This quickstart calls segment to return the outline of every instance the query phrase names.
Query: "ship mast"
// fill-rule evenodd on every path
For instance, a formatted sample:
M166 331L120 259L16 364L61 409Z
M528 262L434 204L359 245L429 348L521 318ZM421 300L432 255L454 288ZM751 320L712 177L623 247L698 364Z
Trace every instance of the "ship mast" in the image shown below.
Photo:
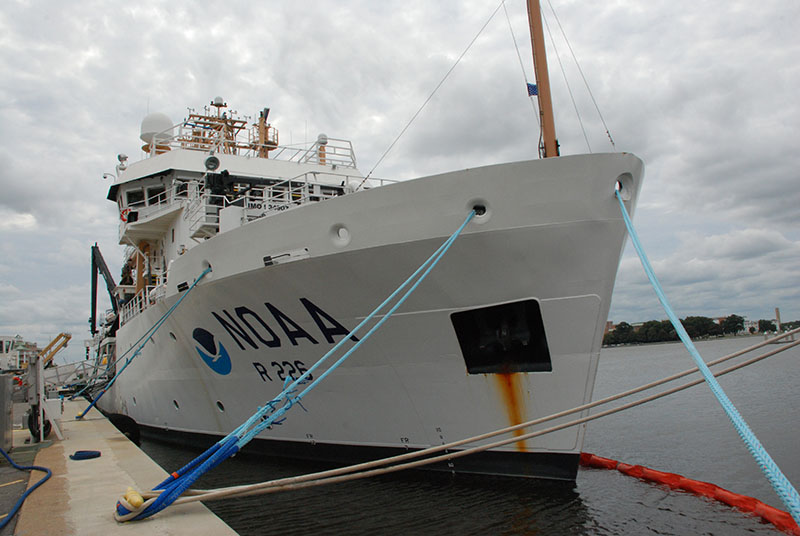
M545 46L540 4L539 0L528 0L527 5L534 64L535 78L538 90L538 99L540 114L540 120L542 133L543 151L539 151L545 158L559 156L558 142L556 138L550 86L546 57Z

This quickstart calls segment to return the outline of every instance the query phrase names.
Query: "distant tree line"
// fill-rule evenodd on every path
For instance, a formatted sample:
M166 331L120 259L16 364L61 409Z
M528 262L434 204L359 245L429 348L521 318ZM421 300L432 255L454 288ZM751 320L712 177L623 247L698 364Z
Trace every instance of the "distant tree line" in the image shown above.
M620 322L613 331L606 334L603 340L604 345L674 341L678 340L677 333L669 320L651 320L641 325L638 329L626 322ZM726 317L719 325L710 318L701 316L688 316L680 321L691 338L719 337L728 334L735 335L744 330L744 318L736 314ZM761 321L759 321L759 331L761 331ZM774 324L772 331L775 331Z
M769 332L777 332L777 327L773 321L769 320L760 319L758 322L758 332L764 333ZM751 328L751 333L755 332Z

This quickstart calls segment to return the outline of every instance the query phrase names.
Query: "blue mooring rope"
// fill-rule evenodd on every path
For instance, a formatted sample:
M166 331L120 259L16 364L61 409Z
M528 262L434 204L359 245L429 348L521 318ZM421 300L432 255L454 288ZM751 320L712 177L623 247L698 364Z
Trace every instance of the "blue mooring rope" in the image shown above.
M141 337L137 343L145 339L136 350L126 361L119 371L111 379L83 412L75 417L78 420L82 419L96 404L99 400L112 385L125 369L141 351L144 347L152 338L160 327L165 323L167 319L183 300L200 281L203 278L212 270L209 265L196 279L179 298L146 333Z
M702 375L734 426L739 435L778 495L786 506L796 522L800 525L800 496L797 491L775 463L729 399L718 382L705 363L670 305L642 247L619 192L616 194L627 229L645 271L660 301L679 337L691 355Z
M300 377L284 387L281 393L270 401L231 433L155 487L153 491L161 491L158 497L130 521L142 520L162 510L171 504L205 473L236 453L245 445L259 434L272 425L280 423L278 419L296 404L300 406L300 399L310 392L321 381L344 362L354 351L388 320L435 267L476 213L473 209L464 221L454 233L410 276L387 298ZM412 285L374 326L340 358L323 373L298 394L294 395L299 385L305 385L309 376L336 351L349 340L368 322L372 319L405 288L413 281ZM118 501L116 508L117 516L124 516L132 513ZM281 407L276 406L283 403Z
M20 508L28 496L52 476L52 473L50 469L46 467L31 465L33 466L21 466L14 462L6 452L4 449L0 448L0 452L15 469L28 471L35 470L45 472L45 476L24 492L15 504L12 509L0 522L0 531L4 528L18 512Z
M342 363L388 320L427 276L449 249L453 243L476 213L472 210L463 223L415 272L354 329L307 371L291 384L274 400L267 407L272 406L282 399L286 399L288 403L276 411L266 420L259 422L261 416L248 420L256 425L240 439L239 446L243 446L271 425L293 405L298 402L309 392ZM292 398L288 397L297 386L305 382L307 377L326 360L354 334L369 321L423 270L422 274L394 305L368 332L326 371L317 378L300 393Z

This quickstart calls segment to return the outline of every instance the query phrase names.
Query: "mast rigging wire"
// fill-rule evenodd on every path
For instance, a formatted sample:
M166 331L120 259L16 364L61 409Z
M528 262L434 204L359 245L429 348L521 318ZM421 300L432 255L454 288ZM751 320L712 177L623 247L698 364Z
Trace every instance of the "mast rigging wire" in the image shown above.
M549 24L546 17L542 16L546 28L563 77L574 109L589 152L592 153L591 146L582 119L581 115L576 103L573 92L568 80L564 66L562 62L552 33L549 27Z
M562 26L555 10L550 0L547 0L548 4L566 44L569 50L591 99L593 103L614 151L616 153L616 147L614 141L589 84L568 38Z
M431 93L411 118L394 140L384 152L369 172L361 182L358 187L359 189L368 179L415 120L435 94L444 83L476 41L500 9L504 4L505 0L501 0L500 4L495 9L455 62L436 86Z
M396 137L379 158L364 178L359 184L358 188L362 187L413 123L451 74L501 8L504 10L525 81L527 86L528 81L516 39L505 4L505 0L501 0L500 4L496 7L489 17L451 67ZM550 0L547 0L551 11L584 83L614 151L616 153L616 146L609 129L569 40ZM555 44L554 38L546 18L542 16L562 73L586 143L590 154L592 150L588 137L561 59ZM541 125L535 104L531 97L532 107L539 125L541 145Z
M503 7L511 36L519 62L522 73L527 89L529 82L520 51L510 19L508 12L505 5L505 0L503 2ZM529 93L528 97L531 103L533 112L539 127L540 135L540 142L541 140L541 126L540 115L537 110L535 100Z

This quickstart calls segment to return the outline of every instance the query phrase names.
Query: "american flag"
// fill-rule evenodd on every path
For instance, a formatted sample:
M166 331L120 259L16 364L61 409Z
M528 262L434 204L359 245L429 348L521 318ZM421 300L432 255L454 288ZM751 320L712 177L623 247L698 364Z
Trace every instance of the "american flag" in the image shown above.
M530 96L538 96L538 86L535 84L527 83L527 88L529 97Z

